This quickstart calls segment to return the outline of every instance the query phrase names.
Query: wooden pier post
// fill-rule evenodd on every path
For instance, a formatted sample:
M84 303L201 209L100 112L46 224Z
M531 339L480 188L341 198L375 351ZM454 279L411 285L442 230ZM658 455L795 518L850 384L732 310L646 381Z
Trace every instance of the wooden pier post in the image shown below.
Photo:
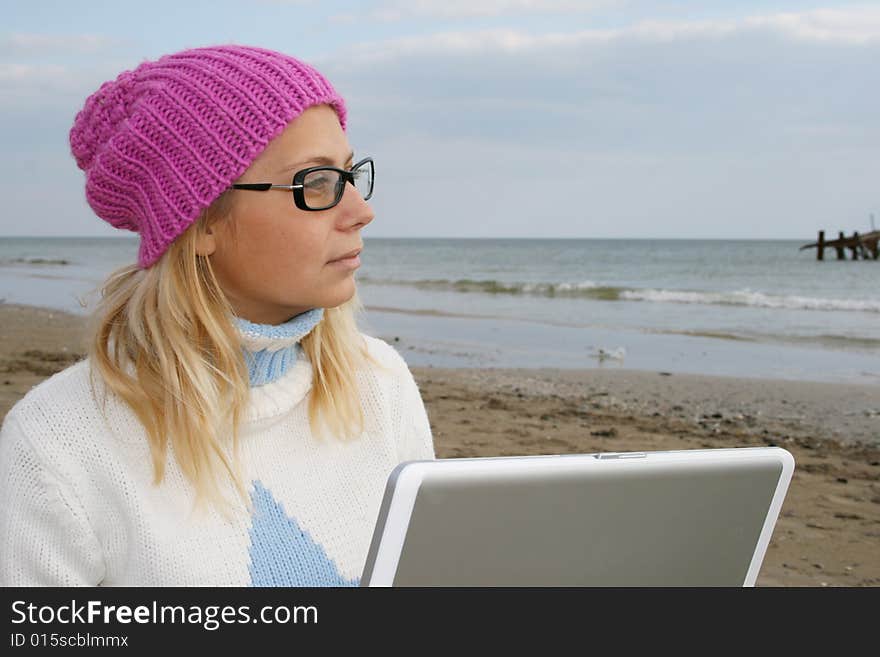
M839 230L837 239L826 240L825 230L819 230L817 242L802 245L799 250L804 250L810 248L816 248L816 259L823 262L825 250L833 247L836 251L838 260L846 260L846 249L852 250L852 260L880 260L880 231L874 230L864 234L854 231L851 237L845 237L844 232Z
M860 254L862 260L868 260L870 257L868 246L861 236L860 237L857 231L854 236L857 242L856 246Z

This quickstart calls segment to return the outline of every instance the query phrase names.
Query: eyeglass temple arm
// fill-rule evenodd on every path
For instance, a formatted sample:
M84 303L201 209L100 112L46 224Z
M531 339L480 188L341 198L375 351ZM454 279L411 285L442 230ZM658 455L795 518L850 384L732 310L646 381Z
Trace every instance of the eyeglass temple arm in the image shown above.
M236 189L263 191L271 189L278 189L291 190L297 188L302 188L303 184L291 185L280 185L269 183L240 183L231 185L231 188Z

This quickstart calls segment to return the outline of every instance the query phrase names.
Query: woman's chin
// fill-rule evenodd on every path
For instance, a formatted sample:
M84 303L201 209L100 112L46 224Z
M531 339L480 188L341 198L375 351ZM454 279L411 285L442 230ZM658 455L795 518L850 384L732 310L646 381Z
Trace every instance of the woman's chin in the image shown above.
M354 278L350 277L343 281L337 285L330 291L326 295L322 295L320 306L326 308L334 308L343 304L350 300L354 295L356 291L356 287Z

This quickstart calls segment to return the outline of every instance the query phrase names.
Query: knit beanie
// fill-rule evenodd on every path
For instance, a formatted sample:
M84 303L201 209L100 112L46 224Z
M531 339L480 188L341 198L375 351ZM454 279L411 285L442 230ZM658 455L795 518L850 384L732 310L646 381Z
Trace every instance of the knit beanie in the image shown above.
M144 269L156 262L176 237L183 233L215 199L241 175L274 137L311 105L328 104L336 111L343 131L347 125L344 100L318 71L304 62L278 52L254 47L226 45L191 49L144 62L103 85L87 99L70 132L70 146L78 166L86 173L86 199L97 215L115 227L140 233L139 264Z

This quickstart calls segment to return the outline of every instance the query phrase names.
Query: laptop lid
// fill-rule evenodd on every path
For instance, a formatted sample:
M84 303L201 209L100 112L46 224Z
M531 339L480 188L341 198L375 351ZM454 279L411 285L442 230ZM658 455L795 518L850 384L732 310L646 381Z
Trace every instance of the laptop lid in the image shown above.
M402 463L390 474L361 581L361 586L754 586L795 465L790 453L778 447L452 459Z

